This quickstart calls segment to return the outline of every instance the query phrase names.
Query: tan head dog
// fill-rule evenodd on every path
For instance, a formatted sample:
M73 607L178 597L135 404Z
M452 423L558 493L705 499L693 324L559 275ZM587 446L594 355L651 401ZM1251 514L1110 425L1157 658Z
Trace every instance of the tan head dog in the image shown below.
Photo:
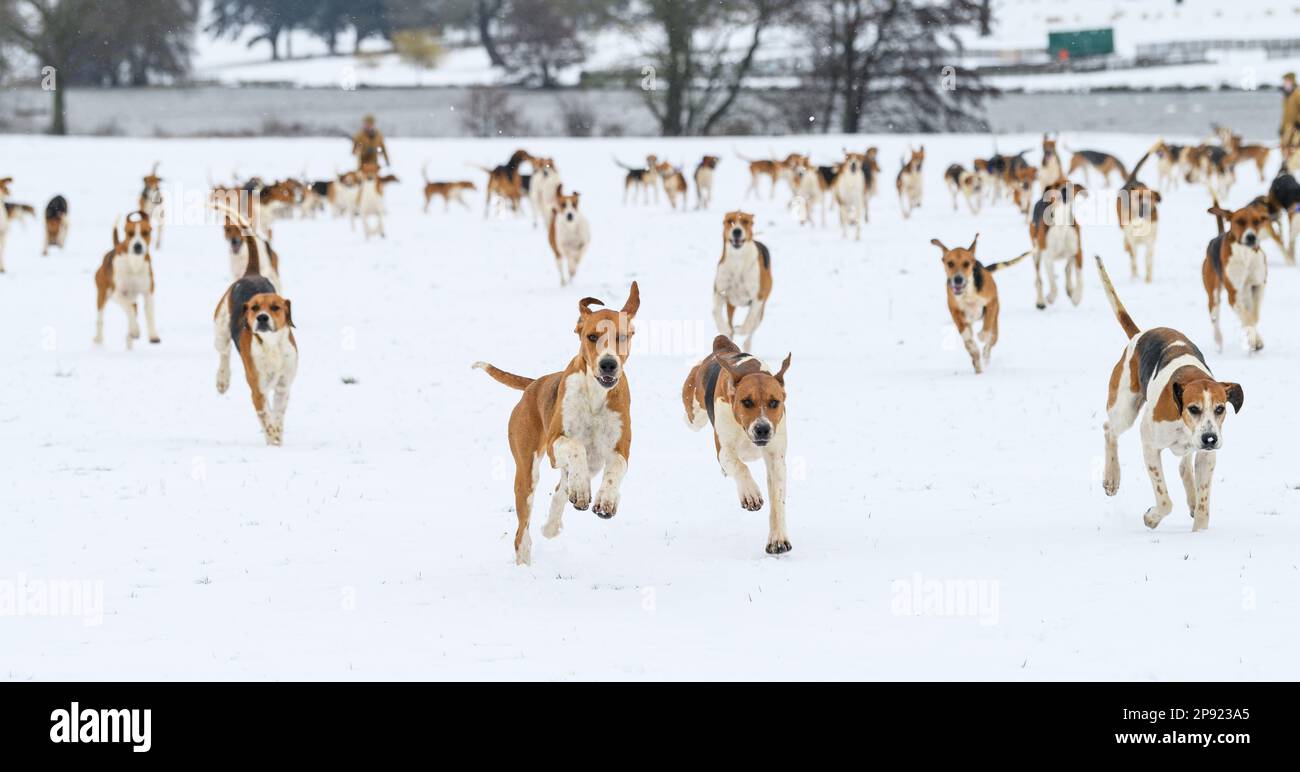
M152 224L148 215L141 211L136 211L127 216L123 231L123 237L119 238L117 222L113 229L113 248L104 257L95 275L97 295L97 309L95 343L102 343L104 308L110 299L116 301L126 314L128 322L127 348L132 350L134 340L141 336L138 318L139 301L143 299L150 343L160 343L154 313L154 275L150 252L152 236Z
M590 243L591 237L588 220L579 208L580 193L576 192L565 196L562 185L556 191L548 218L548 240L554 255L562 287L572 281Z
M1267 203L1255 202L1235 211L1224 210L1217 203L1207 211L1216 217L1218 235L1209 242L1202 268L1203 285L1207 294L1209 312L1214 329L1217 347L1222 351L1223 339L1219 321L1222 294L1226 291L1229 305L1237 315L1246 335L1250 351L1260 351L1264 345L1257 328L1267 279L1267 265L1261 242L1266 236L1282 242L1272 228Z
M1171 328L1140 329L1119 300L1100 257L1095 257L1102 283L1118 322L1130 340L1110 376L1107 403L1107 419L1104 426L1105 458L1103 489L1108 496L1116 495L1121 481L1116 439L1142 417L1141 433L1143 457L1157 501L1144 514L1143 523L1154 530L1173 507L1165 482L1161 454L1167 449L1180 458L1179 470L1193 522L1192 531L1208 528L1210 494L1217 452L1223 447L1223 431L1229 405L1239 414L1245 399L1241 385L1213 378L1200 350L1187 336Z
M769 533L766 546L767 554L782 554L792 549L786 526L786 474L787 424L785 375L791 363L791 356L787 355L779 371L772 375L756 358L742 352L729 337L720 335L714 340L712 353L692 368L683 386L683 401L688 426L697 431L710 422L713 427L717 457L724 475L735 480L741 508L756 512L763 507L763 496L746 463L761 458L765 464L770 502Z
M1057 298L1057 278L1055 267L1057 262L1065 262L1064 278L1066 292L1075 307L1081 302L1083 285L1081 237L1079 225L1074 213L1074 204L1078 197L1087 195L1087 189L1062 177L1056 184L1045 187L1039 201L1035 204L1029 225L1029 232L1035 267L1036 307L1041 310ZM1050 292L1045 298L1043 292L1043 275L1045 271L1050 281Z
M991 358L991 350L998 341L1000 305L996 283L991 275L1002 269L1015 264L1028 256L1029 251L1010 260L985 266L975 256L978 232L969 247L949 248L936 238L930 242L941 249L946 278L948 309L970 357L976 373L981 373ZM974 326L982 318L983 325L978 337L983 346L982 354L974 339Z
M541 459L545 456L561 473L542 534L550 539L560 534L565 501L582 511L590 507L602 519L612 518L618 511L621 482L627 470L631 444L630 391L625 371L634 332L632 321L640 306L639 286L633 281L627 301L620 310L591 308L604 303L591 297L578 301L579 315L574 331L579 341L579 351L564 370L533 379L503 371L485 362L474 363L497 381L524 392L510 417L509 443L515 462L514 493L518 525L514 542L516 562L522 566L531 562L530 518ZM605 473L593 503L590 480L603 469Z
M143 179L143 189L140 196L139 211L143 212L156 226L156 242L151 246L161 250L163 226L165 219L163 195L160 187L163 180L158 174L159 162L155 162L150 172Z
M713 290L714 298L714 318L720 333L729 337L739 334L746 336L746 347L751 346L754 334L763 317L772 289L771 255L766 245L755 240L753 232L754 218L751 213L733 211L726 214L723 221L723 251L716 270ZM748 309L744 323L737 329L734 318L736 310L741 307Z

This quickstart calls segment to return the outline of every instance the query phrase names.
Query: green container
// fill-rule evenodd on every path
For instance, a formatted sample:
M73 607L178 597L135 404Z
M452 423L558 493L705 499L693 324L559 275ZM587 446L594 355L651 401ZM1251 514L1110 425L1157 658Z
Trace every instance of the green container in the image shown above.
M1075 58L1106 55L1114 53L1113 28L1048 33L1048 52L1055 59Z

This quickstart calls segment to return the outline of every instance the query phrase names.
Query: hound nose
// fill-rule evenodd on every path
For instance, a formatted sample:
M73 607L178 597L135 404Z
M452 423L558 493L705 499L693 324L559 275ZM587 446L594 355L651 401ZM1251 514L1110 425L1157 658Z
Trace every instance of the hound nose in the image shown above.
M964 284L964 276L960 274L957 274L952 277L952 283L959 286Z
M754 435L757 440L766 440L770 438L772 431L771 423L763 422L755 425L754 430Z
M1252 233L1248 233L1243 237L1243 242L1248 246L1255 246L1257 242L1257 238L1256 234Z
M599 370L602 375L612 375L616 373L618 368L618 363L616 359L610 358L602 358L599 363Z
M569 221L573 221L574 217L573 213L571 212L566 215L566 219Z
M1217 447L1219 440L1218 434L1210 433L1206 433L1201 436L1203 447L1207 449L1212 449Z
M137 242L133 247L133 252L138 255L139 254L143 254L144 250L143 245Z
M732 237L735 241L741 239L743 235L742 231L738 228L732 230Z
M262 313L264 314L260 314L256 317L259 324L265 324L269 322L269 315Z

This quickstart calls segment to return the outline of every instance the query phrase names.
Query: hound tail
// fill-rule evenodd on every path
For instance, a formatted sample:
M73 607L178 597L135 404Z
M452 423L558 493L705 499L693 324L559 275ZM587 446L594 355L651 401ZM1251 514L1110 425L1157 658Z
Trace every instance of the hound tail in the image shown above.
M1137 162L1131 171L1126 176L1126 185L1130 185L1135 181L1140 170L1143 165L1148 159L1155 148L1153 145L1153 148L1147 151Z
M614 162L621 168L628 171L636 171L636 168L627 165L620 161L617 157L613 157Z
M1027 250L1016 257L1005 261L994 263L984 266L984 270L990 273L994 273L998 271L1012 266L1021 261L1032 253Z
M1215 214L1218 233L1219 237L1225 234L1225 223L1223 217L1216 212L1221 208L1217 197L1211 189L1211 191L1213 206L1210 212Z
M479 170L490 175L492 174L494 170L490 168L477 164L472 163L468 163L465 165Z
M431 182L427 175L427 166L429 162L425 161L421 168L422 177L426 185Z
M1140 329L1135 323L1118 297L1115 289L1100 256L1094 255L1102 283L1105 290L1107 297L1119 323L1127 335L1131 339L1139 333Z
M524 390L536 380L503 371L488 363L480 361L472 365L473 368L483 370L496 381L512 388L520 390Z
M248 257L244 277L260 276L260 257L258 245L258 238L256 232L248 220L238 211L222 203L215 203L211 205L214 210L223 212L240 226L248 252Z

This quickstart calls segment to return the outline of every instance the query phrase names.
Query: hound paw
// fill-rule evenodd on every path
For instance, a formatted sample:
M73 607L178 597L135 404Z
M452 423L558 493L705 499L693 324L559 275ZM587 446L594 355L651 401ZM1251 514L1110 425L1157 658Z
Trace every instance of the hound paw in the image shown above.
M161 343L161 341L160 337L154 336L149 339L150 344L157 344Z
M1120 486L1120 481L1118 475L1113 476L1108 474L1103 480L1103 490L1107 496L1113 496L1117 494Z
M1202 517L1198 516L1194 516L1192 532L1199 532L1208 529L1208 516Z
M562 520L547 520L542 527L542 533L545 538L552 539L558 536L561 532L563 528Z
M1044 310L1047 308L1047 304L1041 300L1036 303L1036 308L1039 310Z
M787 553L792 550L792 545L787 538L770 538L765 549L766 553L772 555L778 555Z
M223 394L227 392L230 382L230 373L229 369L222 369L218 371L216 382L216 387L219 394Z
M619 497L617 491L609 490L611 491L601 491L598 495L593 505L592 510L596 515L604 519L610 519L616 515L619 502Z
M589 485L580 482L576 484L570 485L567 491L567 498L576 510L585 511L590 506L591 496Z
M1159 525L1164 516L1159 512L1157 508L1152 507L1144 514L1143 519L1144 524L1149 528L1154 529Z
M751 481L747 481L738 485L739 498L741 507L749 511L757 511L761 509L764 503L762 495L756 484Z

